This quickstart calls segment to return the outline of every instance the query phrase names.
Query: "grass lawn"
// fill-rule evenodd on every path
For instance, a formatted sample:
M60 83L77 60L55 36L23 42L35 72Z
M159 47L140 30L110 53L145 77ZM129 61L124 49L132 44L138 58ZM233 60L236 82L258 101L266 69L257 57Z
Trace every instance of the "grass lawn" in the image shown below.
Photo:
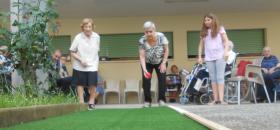
M147 108L125 109L97 109L93 111L85 111L57 117L52 117L44 120L36 121L15 126L3 129L4 130L207 130L208 128L200 124L185 116L180 114L173 110L166 107L157 107L153 108Z

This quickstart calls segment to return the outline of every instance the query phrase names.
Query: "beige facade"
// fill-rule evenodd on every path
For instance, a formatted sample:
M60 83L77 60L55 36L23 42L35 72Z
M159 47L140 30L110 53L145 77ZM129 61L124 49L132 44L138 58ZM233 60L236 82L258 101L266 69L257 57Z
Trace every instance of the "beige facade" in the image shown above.
M145 20L151 20L155 22L157 26L157 31L172 31L174 40L174 58L169 60L169 68L172 64L176 64L180 68L185 68L190 70L197 59L190 58L192 59L187 59L186 31L199 30L201 27L203 14L196 14L198 15L178 16L166 16L144 17L101 18L96 18L94 19L96 26L95 31L100 34L132 33L136 32L142 32L142 25ZM273 52L276 56L280 56L280 46L279 44L280 38L277 34L280 29L280 17L278 16L278 12L265 12L261 13L230 13L223 14L221 13L217 15L222 25L224 25L226 29L241 29L262 28L266 28L266 45L271 47ZM128 78L141 78L141 74L139 62L138 60L128 61L115 61L101 62L99 71L102 76L106 79L118 79L122 80ZM62 27L61 27L59 35L71 35L72 37L80 31L80 27L79 27L81 19L62 19L61 22ZM252 56L247 58L253 58Z
M157 31L173 31L174 54L174 58L169 60L169 66L168 71L172 64L176 64L180 69L185 68L190 71L192 67L196 60L195 58L187 59L186 31L200 30L201 27L203 14L193 14L195 15L177 16L162 16L140 17L123 17L101 18L94 18L96 26L95 31L100 34L134 33L142 32L142 26L143 22L147 20L151 20L155 22L157 26ZM280 28L280 21L279 12L245 13L218 13L217 15L222 25L224 25L226 29L244 29L261 28L265 28L266 32L266 46L270 46L273 52L276 56L280 56L280 46L278 42L280 41L280 37L278 35ZM141 72L140 65L138 60L131 60L127 61L114 61L100 62L100 67L99 72L105 80L108 79L116 79L123 80L133 78L141 79ZM80 30L79 24L80 26L81 19L61 19L61 27L59 35L71 35L72 39ZM243 57L240 59L253 59L256 57ZM124 81L121 84L122 91L124 87ZM132 102L137 103L136 99ZM71 64L69 63L69 68L71 68ZM112 98L117 98L115 97L109 97Z

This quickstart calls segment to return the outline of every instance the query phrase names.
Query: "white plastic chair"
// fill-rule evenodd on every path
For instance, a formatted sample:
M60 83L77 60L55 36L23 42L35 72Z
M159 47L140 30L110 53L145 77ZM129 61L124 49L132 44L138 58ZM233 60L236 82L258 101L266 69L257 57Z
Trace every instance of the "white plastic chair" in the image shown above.
M260 84L264 89L268 102L271 103L271 100L269 96L266 88L267 88L265 84L265 82L262 74L261 67L257 65L248 64L246 68L245 77L247 81ZM255 103L256 103L256 97L254 91L252 91ZM255 86L250 86L251 90L255 89L253 87ZM253 77L250 77L249 74L252 73L253 75Z
M107 93L116 93L118 95L119 99L119 104L121 103L120 90L120 86L119 88L120 84L120 81L118 80L106 80L106 86L104 90L103 99L103 104L107 103L106 102L106 97Z
M139 85L140 87L139 83L140 83L138 79L127 79L126 81L125 79L125 84L126 88L124 89L124 93L123 102L126 103L127 99L126 101L126 97L127 93L136 93L137 95L137 96L139 103L141 102L140 99L141 101L140 96L140 92Z
M151 94L154 93L154 98L156 102L158 99L158 94L157 96L158 92L158 82L157 78L152 78L151 81Z
M278 94L280 93L280 83L277 83L277 84L274 89L274 103L276 103ZM279 82L279 81L278 80L278 82Z

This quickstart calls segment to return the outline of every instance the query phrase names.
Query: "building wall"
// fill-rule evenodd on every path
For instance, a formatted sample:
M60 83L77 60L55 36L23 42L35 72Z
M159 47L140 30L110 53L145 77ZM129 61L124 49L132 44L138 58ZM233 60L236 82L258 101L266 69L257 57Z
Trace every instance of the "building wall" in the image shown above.
M134 17L112 18L98 18L94 19L96 25L95 30L98 34L103 34L126 33L143 32L142 26L145 20L151 20L155 22L157 27L157 31L173 31L174 41L174 59L169 59L169 67L173 64L177 65L181 68L185 68L190 69L196 60L192 58L190 59L187 58L186 31L193 30L200 30L202 22L203 15L191 15L187 16L167 16L145 17ZM266 44L271 47L274 54L280 57L280 49L278 43L280 41L280 37L277 35L280 28L280 19L276 12L268 12L264 13L248 13L217 14L220 21L222 25L224 25L226 29L238 29L261 28L266 28ZM125 79L131 77L136 78L140 78L140 66L138 60L134 60L132 61L118 61L100 62L100 73L104 78ZM80 26L81 19L62 19L61 24L60 35L71 35L72 39L76 34L80 32Z
M124 17L102 18L96 18L94 19L96 26L95 31L100 34L128 33L143 32L142 26L145 20L151 20L155 22L157 27L157 31L173 31L174 47L174 58L169 60L169 69L172 64L176 64L180 68L185 68L190 71L192 67L196 60L195 58L189 59L187 57L186 32L193 30L200 30L202 24L202 20L203 14L195 14L197 15L175 16L164 16L142 17ZM273 52L276 56L280 56L280 48L279 44L280 38L278 35L280 19L278 12L264 12L260 13L221 13L217 14L218 17L222 25L224 25L226 29L239 29L262 28L266 28L266 45L271 47ZM106 79L118 79L123 80L129 78L136 78L141 79L141 74L140 65L138 60L131 61L116 61L100 62L100 66L99 73ZM80 26L81 19L62 19L61 24L60 35L71 35L72 39L80 30ZM243 59L252 59L255 57L244 57Z

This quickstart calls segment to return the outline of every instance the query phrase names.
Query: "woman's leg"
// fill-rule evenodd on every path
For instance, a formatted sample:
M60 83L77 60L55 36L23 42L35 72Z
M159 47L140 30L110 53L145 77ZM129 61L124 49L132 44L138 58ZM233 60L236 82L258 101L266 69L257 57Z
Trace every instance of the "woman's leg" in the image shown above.
M95 95L96 91L96 86L93 85L89 87L90 98L89 99L89 104L94 104Z
M84 103L84 87L79 85L77 87L77 91L79 99L79 103Z
M157 74L158 82L158 95L159 93L158 101L162 101L166 102L165 95L166 87L165 89L166 83L165 85L166 81L166 72L162 73L161 73L159 68L160 64L156 65L155 66L155 70ZM166 66L167 68L167 63Z
M89 99L89 104L94 104L95 95L96 91L97 81L98 75L97 71L93 71L95 72L87 72L87 83L89 87L90 98Z
M151 95L151 90L150 92L151 86L151 78L146 78L144 75L143 69L141 67L142 71L142 81L143 85L144 97L144 102L150 103L152 102ZM150 64L146 63L146 68L148 72L152 74L153 70L153 66Z
M215 62L217 61L208 61L206 62L209 73L209 75L211 82L212 89L214 100L213 102L215 102L219 101L218 96L218 89L216 75L217 75L216 73L216 69Z
M224 102L224 90L225 78L224 80L225 76L225 72L224 69L225 71L226 61L225 63L224 59L218 59L220 60L216 60L216 64L215 67L216 65L217 76L216 74L217 78L218 90L219 101Z

